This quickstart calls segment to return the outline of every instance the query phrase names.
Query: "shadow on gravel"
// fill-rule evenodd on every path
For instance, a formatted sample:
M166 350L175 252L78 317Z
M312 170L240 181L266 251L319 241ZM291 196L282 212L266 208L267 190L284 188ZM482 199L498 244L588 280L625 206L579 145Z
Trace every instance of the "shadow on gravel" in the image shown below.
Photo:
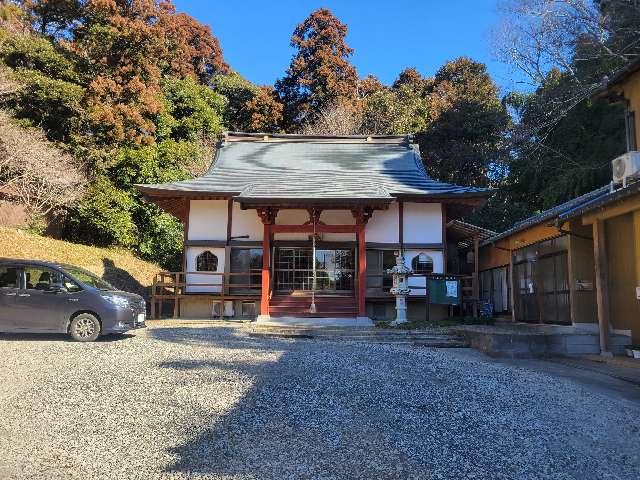
M391 352L384 353L379 366L396 377L397 382L390 382L387 377L378 375L368 376L358 370L357 364L370 369L367 351L359 346L343 346L337 348L321 343L247 337L236 330L222 328L153 329L147 331L150 337L160 340L178 343L210 345L229 350L277 351L282 353L277 362L262 361L257 354L254 361L250 354L228 362L219 359L196 360L184 359L159 363L160 368L194 372L204 369L220 370L214 381L224 382L226 378L249 376L255 382L238 403L220 417L214 417L205 432L173 448L168 452L178 459L166 472L174 474L270 479L297 478L378 478L428 478L426 464L416 456L411 458L396 444L407 442L418 433L410 424L406 430L407 438L394 438L395 421L389 413L405 410L414 416L423 414L415 408L415 398L398 398L398 382L402 382L405 375ZM427 408L422 400L419 408Z
M612 445L604 455L585 455L593 450L592 432L580 408L575 414L565 408L563 390L576 395L575 387L548 379L519 366L496 370L495 363L478 355L435 352L415 356L415 351L393 347L255 338L236 328L218 327L214 328L154 328L147 331L149 338L174 343L217 347L209 358L193 360L187 356L158 364L161 369L193 373L201 382L202 392L215 392L217 405L228 405L229 411L204 410L205 419L195 426L200 434L182 437L166 453L176 459L165 473L182 477L281 479L312 478L335 479L429 479L434 472L438 478L517 478L521 479L604 478L601 469L614 471L616 479L638 479L630 473L637 461L603 461L628 443L627 435L610 420L601 439ZM240 399L229 393L248 377L253 383ZM521 374L531 378L533 392L515 380ZM279 352L278 361L264 361L260 352ZM540 396L535 381L547 381ZM548 402L561 401L560 406L543 407Z
M219 347L224 347L230 349L241 349L252 348L272 350L275 348L285 347L293 342L289 341L276 339L266 341L261 338L250 337L240 329L233 327L216 326L200 328L188 327L155 327L147 330L147 335L151 338L172 343L185 344L192 343L202 345L210 344Z
M65 334L48 334L26 333L0 333L0 341L55 341L77 343ZM122 334L120 335L108 335L99 337L95 342L104 343L126 340L135 336L131 334Z

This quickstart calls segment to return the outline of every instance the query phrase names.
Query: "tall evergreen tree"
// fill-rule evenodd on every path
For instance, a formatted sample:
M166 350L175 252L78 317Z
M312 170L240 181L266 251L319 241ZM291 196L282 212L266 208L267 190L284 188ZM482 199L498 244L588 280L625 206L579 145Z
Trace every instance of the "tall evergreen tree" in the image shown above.
M429 87L429 108L431 120L426 128L418 137L423 158L428 172L438 180L465 185L487 187L499 179L504 168L506 150L504 141L508 120L508 115L500 100L497 87L488 74L484 64L462 57L447 63L437 71L433 82Z
M284 126L287 131L300 128L304 124L309 122L314 115L332 105L338 104L357 108L358 77L354 66L348 61L353 51L346 43L347 26L339 21L328 9L321 8L315 11L303 22L297 26L291 38L291 45L297 50L284 77L276 82L276 89L284 105Z

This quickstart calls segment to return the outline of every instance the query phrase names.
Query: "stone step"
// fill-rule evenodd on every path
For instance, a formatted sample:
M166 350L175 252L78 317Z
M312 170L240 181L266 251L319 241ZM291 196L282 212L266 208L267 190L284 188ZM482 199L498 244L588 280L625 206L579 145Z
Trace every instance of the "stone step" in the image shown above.
M252 331L295 333L303 332L318 335L325 335L340 336L338 335L378 336L382 335L403 337L421 335L419 336L439 337L444 335L451 336L446 330L436 331L414 330L385 329L370 327L355 327L325 326L294 326L280 325L256 324L251 327Z
M384 330L367 328L313 327L299 327L253 326L249 332L251 337L276 338L287 338L310 339L329 341L348 341L381 344L391 343L396 344L404 344L418 346L444 348L462 348L470 346L462 336L445 334L436 334L427 332L392 330Z

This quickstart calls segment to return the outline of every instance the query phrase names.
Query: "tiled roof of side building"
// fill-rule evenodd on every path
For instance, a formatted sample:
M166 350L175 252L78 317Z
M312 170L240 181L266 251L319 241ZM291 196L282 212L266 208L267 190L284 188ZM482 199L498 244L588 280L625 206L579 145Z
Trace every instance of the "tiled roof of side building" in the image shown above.
M605 78L604 87L609 88L619 84L627 79L631 75L637 72L640 68L640 58L636 58L635 60L631 60L625 65L614 73L610 78Z
M242 134L230 134L218 147L213 163L206 174L196 179L155 185L139 185L140 189L148 195L179 194L212 194L237 197L241 199L334 199L339 198L390 199L397 196L486 196L489 192L484 189L459 186L435 181L426 174L417 148L408 136L380 136L376 137L348 136L341 137L321 136Z
M621 201L629 197L640 194L640 181L636 181L623 188L619 188L612 190L609 188L607 194L594 198L589 201L576 206L558 216L558 220L562 222L569 220L576 217L590 213L598 209L609 205L615 202Z
M564 215L592 202L605 198L610 193L611 189L610 185L606 185L578 197L529 217L515 224L509 229L485 240L482 245L493 243L507 237L531 227L546 222L550 222Z

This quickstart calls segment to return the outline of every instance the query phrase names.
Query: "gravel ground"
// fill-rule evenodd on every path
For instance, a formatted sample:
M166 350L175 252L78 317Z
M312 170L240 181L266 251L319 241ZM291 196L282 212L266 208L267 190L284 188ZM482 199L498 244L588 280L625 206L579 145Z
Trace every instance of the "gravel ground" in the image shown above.
M118 339L109 338L94 344L78 344L56 337L0 335L0 479L157 479L216 478L239 479L394 479L640 479L640 395L624 386L612 391L588 378L573 377L570 367L556 366L547 370L544 362L495 362L469 350L431 349L396 346L248 338L243 328L185 328L155 327Z

